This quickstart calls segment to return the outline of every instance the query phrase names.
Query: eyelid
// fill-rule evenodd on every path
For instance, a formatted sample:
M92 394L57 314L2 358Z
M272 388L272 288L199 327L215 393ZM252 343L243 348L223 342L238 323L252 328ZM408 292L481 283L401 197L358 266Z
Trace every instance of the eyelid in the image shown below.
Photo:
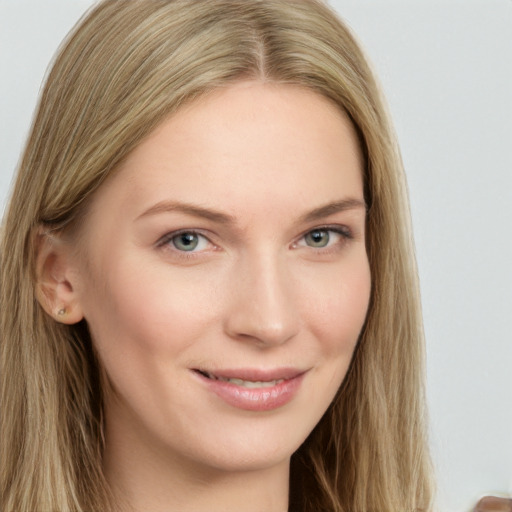
M182 234L187 233L193 234L206 239L209 245L216 249L218 247L211 240L209 236L205 234L203 230L191 228L187 229L179 229L178 230L169 232L162 236L156 243L156 247L164 249L165 248L185 257L191 257L198 254L205 252L205 250L195 251L181 251L175 247L172 246L172 239Z
M352 229L345 225L337 224L328 224L324 225L321 225L310 228L303 232L298 238L299 239L303 238L308 234L314 231L332 231L340 234L348 238L353 237Z
M311 249L319 251L325 251L331 249L332 245L317 248L303 244L298 245L300 241L304 240L307 235L312 232L317 231L323 231L334 232L342 237L343 241L347 241L352 240L354 237L353 231L348 227L349 226L336 224L334 225L322 225L313 227L304 232L293 242L292 247L308 247Z
M162 236L155 244L157 248L168 250L179 257L190 258L196 257L211 250L218 250L219 248L211 239L205 230L193 228L184 228L169 232ZM305 247L320 252L325 252L333 248L351 240L355 237L352 229L345 225L335 224L328 224L311 227L298 236L291 245L291 248ZM211 248L198 251L181 251L172 245L171 239L185 233L191 233L206 239ZM343 239L336 244L330 244L325 247L314 247L303 244L299 244L308 234L314 231L322 231L322 230L336 233Z

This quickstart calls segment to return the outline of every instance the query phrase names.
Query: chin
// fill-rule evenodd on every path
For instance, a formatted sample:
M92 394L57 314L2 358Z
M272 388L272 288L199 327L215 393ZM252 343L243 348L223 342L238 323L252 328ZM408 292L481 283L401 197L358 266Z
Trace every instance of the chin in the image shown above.
M213 468L228 472L257 471L268 469L288 464L293 453L299 448L310 433L310 429L297 429L290 425L279 425L275 429L263 424L261 417L248 429L227 429L223 431L223 435L214 439L206 440L208 445L203 445L202 457L206 464Z

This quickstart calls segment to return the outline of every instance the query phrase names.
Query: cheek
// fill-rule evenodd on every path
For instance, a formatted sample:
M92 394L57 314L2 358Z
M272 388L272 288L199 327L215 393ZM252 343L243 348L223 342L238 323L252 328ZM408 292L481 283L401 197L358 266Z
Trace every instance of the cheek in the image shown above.
M317 363L310 376L314 385L309 388L306 400L311 413L309 426L311 431L328 408L334 398L347 374L367 313L371 288L371 276L366 259L361 259L360 264L351 266L349 271L347 267L332 268L325 277L317 274L316 287L308 287L309 298L303 302L303 317L309 328L310 339L314 339L315 343L308 346L315 346Z
M325 357L350 357L357 343L360 333L365 321L371 292L371 277L368 263L366 258L362 258L357 264L336 269L321 278L314 288L310 287L309 291L305 294L306 299L302 306L303 314L315 337L319 341Z
M177 349L187 343L198 330L205 327L213 316L212 305L216 303L216 290L220 288L216 283L190 272L173 273L160 264L150 265L146 262L118 260L118 265L109 265L109 272L104 277L102 287L90 286L93 292L87 301L86 317L99 345L122 346L124 351L132 345L139 346L146 354L156 352L163 349ZM103 290L98 295L98 289Z
M215 313L212 309L218 287L203 278L201 288L190 273L172 273L163 269L162 265L154 266L119 259L116 266L110 266L101 286L91 287L91 295L87 297L86 317L100 362L108 378L109 385L123 402L134 408L143 416L150 411L161 411L163 403L173 404L177 398L169 393L169 375L183 367L199 342L211 337L214 332Z

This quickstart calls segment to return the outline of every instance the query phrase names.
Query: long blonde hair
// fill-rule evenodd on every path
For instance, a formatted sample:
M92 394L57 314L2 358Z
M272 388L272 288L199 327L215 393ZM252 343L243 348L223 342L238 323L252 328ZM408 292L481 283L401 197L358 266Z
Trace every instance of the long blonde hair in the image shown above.
M66 38L47 79L4 222L1 244L1 351L2 407L1 437L3 460L1 487L4 512L86 512L110 510L109 493L102 472L102 399L97 365L86 323L65 327L43 312L35 296L35 231L41 224L57 231L80 221L84 206L101 183L159 122L199 95L239 80L249 78L310 88L331 99L349 115L357 131L365 158L365 191L368 204L367 243L372 276L372 294L367 320L345 381L324 417L292 459L290 511L377 512L426 511L432 509L432 485L426 435L422 325L405 181L395 139L375 79L356 41L336 15L321 0L106 0L99 3Z

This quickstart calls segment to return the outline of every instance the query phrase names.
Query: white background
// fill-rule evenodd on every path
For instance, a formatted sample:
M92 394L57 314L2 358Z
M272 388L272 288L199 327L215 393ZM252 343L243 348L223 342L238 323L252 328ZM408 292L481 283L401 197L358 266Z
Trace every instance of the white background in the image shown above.
M512 0L332 0L332 4L355 31L374 64L384 87L400 140L409 183L422 290L428 355L428 387L431 421L431 441L439 479L439 511L444 512L468 511L482 493L512 493L512 150ZM0 0L0 214L4 207L13 174L27 132L44 72L61 39L92 1L88 0Z

